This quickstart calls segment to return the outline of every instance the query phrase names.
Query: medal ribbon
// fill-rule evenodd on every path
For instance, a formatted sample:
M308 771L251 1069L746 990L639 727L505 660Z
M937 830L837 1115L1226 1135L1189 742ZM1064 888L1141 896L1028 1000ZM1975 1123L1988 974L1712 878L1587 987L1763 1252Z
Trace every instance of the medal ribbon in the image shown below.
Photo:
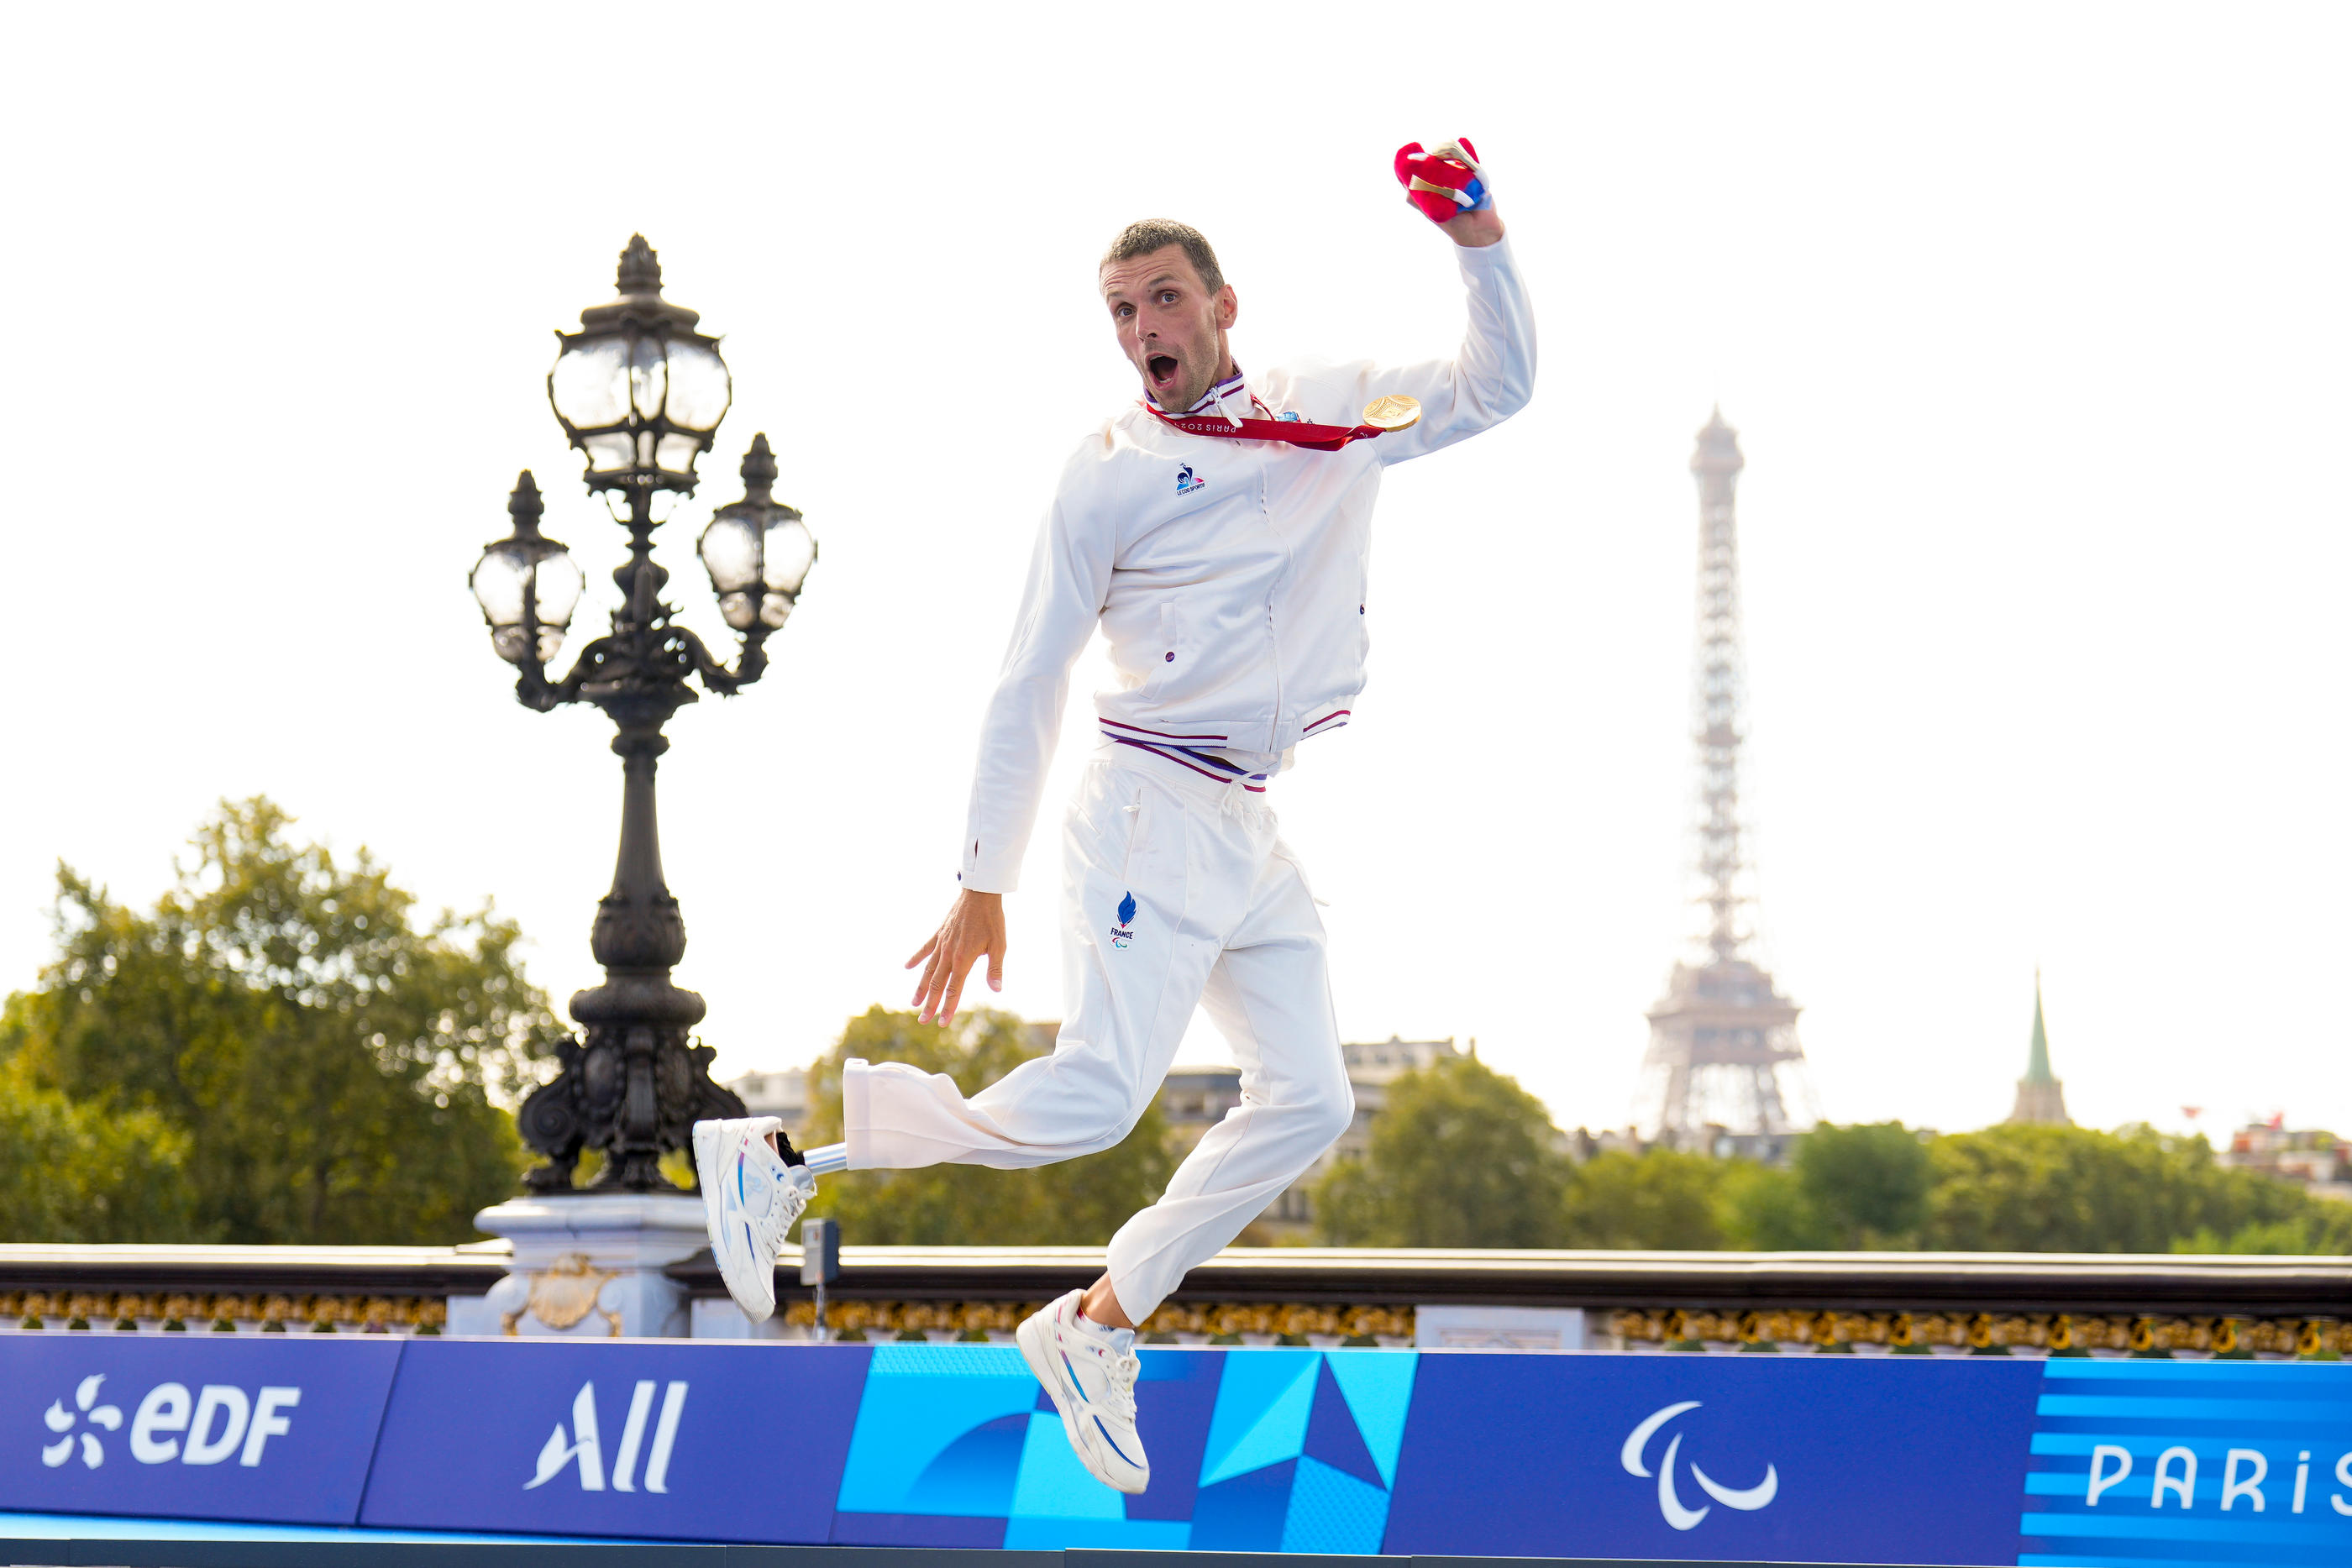
M1355 440L1375 438L1386 433L1381 427L1365 424L1350 427L1251 417L1241 418L1237 423L1220 414L1171 416L1144 402L1140 405L1165 424L1188 434L1225 438L1280 442L1316 451L1338 451Z

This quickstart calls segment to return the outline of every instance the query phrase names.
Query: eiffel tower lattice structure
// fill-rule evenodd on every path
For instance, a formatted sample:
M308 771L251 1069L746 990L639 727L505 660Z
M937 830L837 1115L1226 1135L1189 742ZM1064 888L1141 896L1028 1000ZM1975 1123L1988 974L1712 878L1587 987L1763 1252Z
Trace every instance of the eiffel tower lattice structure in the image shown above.
M1795 1023L1800 1011L1752 956L1753 872L1741 843L1739 771L1745 685L1734 493L1744 462L1736 436L1717 409L1699 434L1691 465L1701 500L1694 722L1698 774L1696 812L1697 906L1705 912L1705 933L1696 952L1674 965L1664 997L1647 1015L1652 1029L1635 1111L1636 1128L1643 1137L1676 1147L1775 1155L1780 1141L1811 1124L1811 1094Z

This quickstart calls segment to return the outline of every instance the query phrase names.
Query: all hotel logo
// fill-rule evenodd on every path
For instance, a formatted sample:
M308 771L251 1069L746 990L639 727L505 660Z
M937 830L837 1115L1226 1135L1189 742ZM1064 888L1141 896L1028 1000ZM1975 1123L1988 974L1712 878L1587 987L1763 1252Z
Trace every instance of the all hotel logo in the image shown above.
M602 1491L608 1486L620 1492L644 1491L667 1493L667 1478L689 1386L686 1381L668 1381L656 1418L653 1414L657 1382L643 1379L635 1384L608 1472L593 1382L584 1382L572 1400L570 1429L559 1419L538 1455L534 1474L522 1490L535 1490L572 1469L581 1491ZM641 1453L645 1460L641 1478L637 1469ZM646 1443L651 1424L650 1447Z

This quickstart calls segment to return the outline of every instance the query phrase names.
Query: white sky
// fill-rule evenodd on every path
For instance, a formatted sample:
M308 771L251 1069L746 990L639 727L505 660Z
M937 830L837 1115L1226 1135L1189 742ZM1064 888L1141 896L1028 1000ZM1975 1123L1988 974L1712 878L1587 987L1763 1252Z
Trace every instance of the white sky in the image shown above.
M762 428L824 554L762 685L682 714L662 774L667 854L722 1073L805 1061L870 1000L905 1001L900 963L947 905L972 741L1034 522L1067 448L1132 389L1091 298L1093 257L1126 219L1179 215L1209 232L1243 298L1238 357L1425 355L1454 341L1462 311L1445 243L1402 204L1388 167L1399 141L1468 132L1486 153L1544 329L1538 400L1506 429L1389 476L1374 565L1372 684L1352 728L1307 747L1274 798L1326 897L1346 1033L1471 1036L1571 1124L1620 1124L1682 917L1696 430L1718 399L1749 456L1741 506L1764 917L1826 1114L1970 1127L2006 1113L2043 966L2054 1058L2078 1120L2179 1124L2181 1105L2352 1125L2347 1009L2346 455L2351 13L2339 6L659 6L37 7L12 16L5 428L16 444L0 653L11 674L0 813L0 989L33 981L60 856L143 904L214 800L266 791L343 850L365 841L434 904L495 898L535 937L531 972L560 998L594 978L584 937L612 864L620 779L601 715L519 708L464 584L522 465L601 592L576 624L601 626L622 534L586 497L541 393L555 329L609 296L614 253L641 228L736 371L737 404L664 552L692 623L719 629L690 542ZM1003 1002L1034 1017L1058 1011L1050 825L1032 855ZM1076 701L1055 802L1085 734Z

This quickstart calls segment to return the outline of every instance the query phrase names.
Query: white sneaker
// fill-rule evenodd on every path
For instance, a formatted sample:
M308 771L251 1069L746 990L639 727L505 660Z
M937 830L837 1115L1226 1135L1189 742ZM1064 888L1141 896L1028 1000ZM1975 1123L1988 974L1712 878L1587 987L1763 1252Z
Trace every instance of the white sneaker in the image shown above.
M1093 1323L1078 1314L1081 1291L1072 1291L1019 1323L1015 1337L1024 1357L1055 1403L1074 1451L1095 1479L1124 1493L1139 1494L1149 1486L1150 1468L1136 1429L1134 1389L1139 1369L1132 1330L1115 1330Z
M815 1194L815 1177L803 1166L787 1166L766 1141L767 1134L782 1127L777 1117L697 1121L691 1132L713 1253L732 1298L753 1323L763 1322L774 1313L774 1272L777 1256L788 1230Z

